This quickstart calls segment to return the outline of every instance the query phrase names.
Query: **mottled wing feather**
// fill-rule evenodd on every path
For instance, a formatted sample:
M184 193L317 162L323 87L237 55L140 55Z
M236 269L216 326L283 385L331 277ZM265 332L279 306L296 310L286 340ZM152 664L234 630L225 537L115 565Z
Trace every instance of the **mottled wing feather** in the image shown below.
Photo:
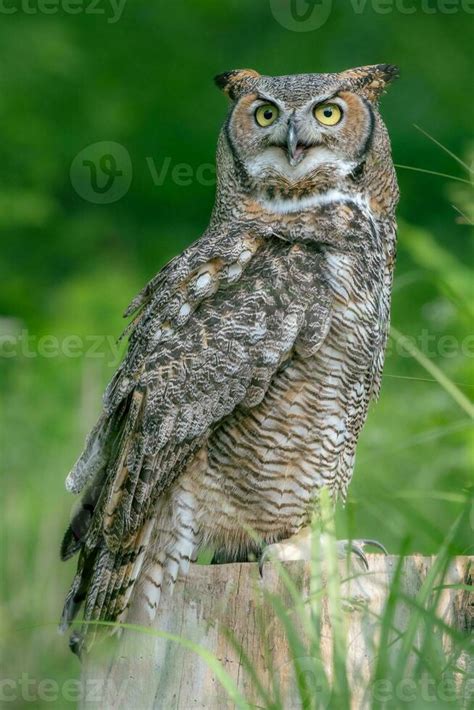
M104 530L109 546L114 549L127 543L127 535L133 535L141 524L151 501L156 499L179 472L189 457L209 434L210 429L242 403L253 407L263 398L271 378L284 359L289 356L299 333L303 330L307 313L312 317L311 330L317 333L326 332L330 299L317 268L307 277L301 267L303 259L312 258L317 265L320 257L307 249L274 242L261 245L258 253L241 273L238 280L228 279L220 273L213 276L223 282L189 314L187 321L179 325L172 322L165 338L158 341L138 368L126 363L123 377L135 379L133 399L143 403L143 411L132 442L130 431L125 437L126 441L104 511ZM164 322L157 323L157 314L146 318L132 346L144 351ZM319 314L314 308L315 290L322 291Z

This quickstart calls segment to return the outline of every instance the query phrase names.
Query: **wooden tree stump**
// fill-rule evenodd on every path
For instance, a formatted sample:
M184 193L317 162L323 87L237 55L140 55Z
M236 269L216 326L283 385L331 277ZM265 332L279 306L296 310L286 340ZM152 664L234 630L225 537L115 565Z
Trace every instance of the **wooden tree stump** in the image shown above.
M231 631L263 681L269 688L272 677L278 680L285 709L301 708L284 630L271 604L264 600L263 589L279 595L288 608L292 606L291 598L277 570L271 563L265 565L263 581L259 577L256 564L249 563L209 566L192 565L188 577L178 580L171 598L164 601L152 627L194 641L215 654L249 704L262 708L262 700L257 694L240 655L224 630ZM84 661L82 709L187 710L194 708L221 710L236 707L204 659L176 642L126 629L119 640L105 650L98 644ZM354 710L360 710L371 705L370 679L376 656L380 627L377 617L383 612L390 584L397 566L397 557L369 555L369 573L342 583L341 593L344 598L343 615L347 636L347 666ZM472 623L472 599L466 591L446 589L440 595L438 614L446 624L465 631ZM402 588L405 594L415 598L435 558L414 556L403 561ZM331 625L326 601L322 598L321 657L327 674L331 678ZM298 589L307 595L310 587L310 565L302 562L285 563L286 569ZM459 557L452 562L445 584L465 584L469 576L469 557ZM410 620L410 608L401 604L397 609L394 623L403 632ZM314 661L302 658L303 669L307 661L308 672L314 672ZM348 575L345 563L341 562L341 579ZM295 627L302 633L301 622L295 614Z

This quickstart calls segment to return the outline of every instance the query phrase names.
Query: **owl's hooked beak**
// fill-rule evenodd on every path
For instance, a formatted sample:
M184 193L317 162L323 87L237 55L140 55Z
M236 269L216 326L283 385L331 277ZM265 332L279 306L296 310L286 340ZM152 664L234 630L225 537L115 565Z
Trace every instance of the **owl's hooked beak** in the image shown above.
M290 165L294 167L298 165L304 157L305 153L305 146L298 142L298 134L294 117L293 115L289 120L287 135L287 154Z

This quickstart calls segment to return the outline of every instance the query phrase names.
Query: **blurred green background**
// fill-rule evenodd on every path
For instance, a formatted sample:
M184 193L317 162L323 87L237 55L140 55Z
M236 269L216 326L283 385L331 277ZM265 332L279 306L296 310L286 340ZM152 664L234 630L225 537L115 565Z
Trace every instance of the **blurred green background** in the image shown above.
M64 490L64 479L100 409L100 396L119 359L113 343L124 325L120 315L131 298L164 263L202 233L208 221L214 193L209 165L213 163L217 134L226 112L226 99L213 87L212 76L224 70L248 66L270 75L339 70L368 63L387 62L401 65L401 78L382 101L382 110L392 138L395 163L447 175L398 168L401 189L399 251L393 299L393 326L413 341L431 365L429 371L392 339L389 347L380 402L373 406L358 451L357 466L346 509L339 514L340 535L376 537L395 553L406 539L409 551L434 554L461 506L472 477L472 436L468 405L473 396L472 185L473 148L470 142L473 117L471 44L474 19L461 2L350 3L323 3L329 15L321 27L308 31L288 14L288 3L246 0L157 3L127 0L121 14L103 0L91 12L90 0L73 6L83 11L72 15L60 1L55 13L27 11L12 0L17 13L0 12L0 214L1 244L0 273L2 529L2 616L3 676L11 682L3 690L8 706L66 707L76 691L63 683L78 676L79 665L55 627L75 563L60 564L57 550L74 501ZM117 163L126 193L111 203L106 193L93 193L89 176L72 165L76 156L90 145L105 141L119 143L130 157L130 165ZM472 551L473 525L454 543L456 555ZM416 123L454 154L456 159L414 127ZM45 694L41 679L52 679L60 689ZM443 383L435 367L450 381Z

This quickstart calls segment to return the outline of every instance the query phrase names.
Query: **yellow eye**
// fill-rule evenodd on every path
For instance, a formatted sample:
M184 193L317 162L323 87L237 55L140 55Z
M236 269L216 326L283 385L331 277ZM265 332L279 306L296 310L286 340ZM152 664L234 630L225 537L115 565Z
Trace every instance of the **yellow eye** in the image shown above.
M260 106L256 109L255 116L256 121L259 126L263 127L267 127L273 124L279 115L279 111L277 107L272 104L268 103Z
M323 125L328 126L333 126L340 122L342 118L342 111L340 107L336 104L326 103L328 104L322 104L314 108L314 115L317 120Z

